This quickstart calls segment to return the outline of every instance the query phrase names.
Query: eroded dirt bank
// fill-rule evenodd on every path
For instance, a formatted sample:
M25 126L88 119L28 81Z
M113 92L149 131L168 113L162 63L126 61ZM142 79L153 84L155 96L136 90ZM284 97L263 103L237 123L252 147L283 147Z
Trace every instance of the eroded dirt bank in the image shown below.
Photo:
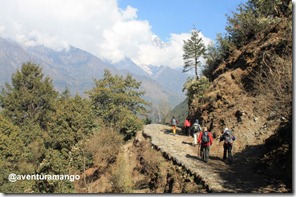
M115 163L110 164L103 172L96 168L85 170L88 172L86 181L81 180L79 184L76 187L79 192L94 193L206 193L208 192L205 186L198 177L194 176L192 173L176 163L175 161L165 157L163 153L159 151L151 144L150 138L144 138L142 131L139 131L134 139L123 145L122 150L119 154Z

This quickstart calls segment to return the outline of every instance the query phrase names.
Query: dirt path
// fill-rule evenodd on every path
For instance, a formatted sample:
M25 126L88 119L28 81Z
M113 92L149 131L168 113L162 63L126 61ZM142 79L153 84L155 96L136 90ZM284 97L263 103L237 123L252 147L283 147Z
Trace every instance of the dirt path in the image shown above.
M197 147L192 146L193 138L188 136L180 135L171 135L171 128L168 126L156 124L149 125L146 125L142 134L151 138L151 143L173 160L178 164L189 170L192 173L203 181L205 186L208 187L209 192L220 192L243 193L261 193L280 192L284 192L284 185L273 180L267 178L254 172L250 163L246 162L244 158L239 158L235 157L233 165L229 165L222 161L222 157L223 145L216 139L214 141L210 151L210 158L208 163L201 161L197 156Z

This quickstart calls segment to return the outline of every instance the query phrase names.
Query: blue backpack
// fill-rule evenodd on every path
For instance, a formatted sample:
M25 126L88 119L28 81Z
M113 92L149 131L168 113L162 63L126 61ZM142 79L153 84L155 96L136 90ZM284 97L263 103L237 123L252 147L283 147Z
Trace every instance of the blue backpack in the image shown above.
M204 143L208 143L210 141L208 131L206 131L202 133L202 142Z

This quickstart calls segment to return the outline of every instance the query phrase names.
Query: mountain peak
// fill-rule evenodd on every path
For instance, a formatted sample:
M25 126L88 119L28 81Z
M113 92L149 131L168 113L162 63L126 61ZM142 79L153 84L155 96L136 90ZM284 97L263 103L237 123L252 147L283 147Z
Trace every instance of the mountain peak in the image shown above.
M167 45L167 43L166 43L159 38L158 36L154 35L151 40L151 44L154 46L158 47L159 48L165 48Z

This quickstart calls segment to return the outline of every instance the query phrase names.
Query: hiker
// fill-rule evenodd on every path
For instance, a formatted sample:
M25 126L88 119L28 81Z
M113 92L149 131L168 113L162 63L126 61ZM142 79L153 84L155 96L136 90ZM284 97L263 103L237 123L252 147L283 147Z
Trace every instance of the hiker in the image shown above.
M171 120L171 123L174 136L176 133L176 127L178 122L174 116L173 116Z
M194 141L193 145L196 146L197 144L197 139L199 134L202 129L199 123L199 122L197 118L191 129L191 133L193 133Z
M188 118L187 117L185 121L184 121L185 135L189 135L188 136L190 135L190 128L191 124Z
M200 155L203 160L207 163L208 162L210 147L212 145L213 139L212 135L207 129L207 127L204 127L202 133L201 131L198 137L198 144L200 144L201 145L200 150Z
M233 160L232 154L233 140L234 142L236 138L235 137L228 128L225 128L221 137L220 138L220 142L224 140L223 148L224 148L223 156L223 160L225 161L227 157L225 156L228 154L229 161L232 162Z

